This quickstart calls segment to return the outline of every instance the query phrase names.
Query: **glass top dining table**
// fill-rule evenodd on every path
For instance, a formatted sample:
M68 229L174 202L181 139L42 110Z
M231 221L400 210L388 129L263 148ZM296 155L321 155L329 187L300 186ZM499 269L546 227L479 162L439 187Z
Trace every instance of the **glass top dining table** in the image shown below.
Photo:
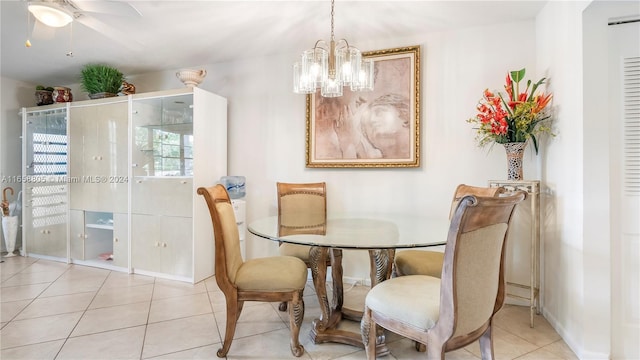
M308 234L282 235L277 215L256 220L250 223L248 229L252 234L267 239L280 242L338 249L394 249L437 246L445 244L449 227L449 219L424 217L413 215L364 213L360 214L337 214L328 216L325 226L324 234Z
M309 229L312 234L291 234L280 226L278 215L252 221L248 227L249 232L259 237L274 241L309 246L309 264L322 315L313 321L310 335L314 343L336 342L360 347L364 347L360 331L341 325L346 321L359 321L362 315L364 301L356 301L357 305L350 308L344 305L342 249L368 250L369 254L371 286L390 278L396 249L413 248L427 248L446 244L450 221L445 218L432 218L415 215L367 213L351 214L329 214L325 223ZM333 300L330 305L326 287L327 271L327 259L330 259ZM389 353L382 331L378 336L376 353L381 356Z

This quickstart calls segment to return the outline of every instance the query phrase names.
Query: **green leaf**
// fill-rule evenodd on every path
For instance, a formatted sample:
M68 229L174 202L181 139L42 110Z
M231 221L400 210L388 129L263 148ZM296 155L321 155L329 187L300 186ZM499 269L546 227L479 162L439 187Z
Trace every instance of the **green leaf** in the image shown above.
M522 69L518 71L511 71L510 74L512 79L517 83L521 81L524 78L525 74L525 68Z
M538 145L536 137L532 134L530 136L532 140L532 144L533 143L536 155L538 154Z
M534 95L536 90L537 90L538 86L544 83L544 80L547 78L543 78L533 85L533 86L530 93L529 98L533 98Z

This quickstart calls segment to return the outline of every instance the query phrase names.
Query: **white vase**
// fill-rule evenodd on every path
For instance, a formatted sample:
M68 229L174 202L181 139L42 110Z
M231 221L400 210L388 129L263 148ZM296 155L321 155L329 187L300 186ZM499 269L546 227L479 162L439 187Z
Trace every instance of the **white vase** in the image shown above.
M2 227L6 249L8 253L4 257L9 257L16 256L14 253L15 249L16 239L18 228L18 216L6 216L2 218Z

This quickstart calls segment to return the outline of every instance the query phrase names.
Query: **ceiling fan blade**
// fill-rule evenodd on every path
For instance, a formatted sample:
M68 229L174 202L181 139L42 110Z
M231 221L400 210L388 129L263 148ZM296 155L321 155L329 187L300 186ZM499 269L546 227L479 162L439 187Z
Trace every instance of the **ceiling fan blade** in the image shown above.
M87 27L112 40L124 46L129 49L139 49L142 45L136 41L131 41L131 36L122 31L117 28L110 26L99 20L94 17L86 15L82 15L76 19L77 22Z
M79 9L78 13L88 13L103 14L127 17L141 17L142 15L140 11L130 3L122 1L110 1L73 1L72 3Z

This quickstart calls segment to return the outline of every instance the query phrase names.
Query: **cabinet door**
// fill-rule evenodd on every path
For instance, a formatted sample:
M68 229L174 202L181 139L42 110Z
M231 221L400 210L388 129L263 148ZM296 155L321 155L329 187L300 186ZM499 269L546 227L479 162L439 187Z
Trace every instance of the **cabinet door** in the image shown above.
M25 233L25 246L28 253L67 258L67 235L66 228L67 220L66 185L54 184L46 184L44 185L33 185L25 186L25 207L23 211L23 230Z
M131 201L132 199L132 213L139 214L148 214L168 216L175 216L190 217L192 213L193 195L193 178L149 177L135 177L132 186Z
M70 210L70 239L71 259L80 260L85 260L84 255L85 228L84 211L80 210Z
M113 262L115 266L124 267L128 267L128 216L124 213L113 213Z
M66 227L63 223L37 228L30 240L29 252L35 254L45 255L62 258L67 258Z
M25 155L24 174L28 176L58 176L67 174L67 117L66 108L56 108L51 110L27 112L24 120L25 136Z
M133 126L132 163L134 176L193 176L193 95L189 94L143 99L133 99Z
M192 234L192 219L183 217L141 215L133 214L131 223L132 229L131 234L133 239L132 244L132 268L184 277L193 277L192 264L193 243Z
M192 218L180 217L162 217L162 228L163 228L161 240L162 256L162 272L165 273L189 278L193 276L193 271L192 267L193 263L192 256L193 243L192 232Z
M160 254L162 230L161 225L165 219L158 217L149 215L131 214L131 221L132 251L131 257L132 267L135 269L157 272L162 271Z
M71 150L70 175L72 180L71 193L71 207L77 209L85 209L93 211L126 212L127 194L128 155L127 151L128 137L128 107L126 102L118 102L71 108L70 133Z

